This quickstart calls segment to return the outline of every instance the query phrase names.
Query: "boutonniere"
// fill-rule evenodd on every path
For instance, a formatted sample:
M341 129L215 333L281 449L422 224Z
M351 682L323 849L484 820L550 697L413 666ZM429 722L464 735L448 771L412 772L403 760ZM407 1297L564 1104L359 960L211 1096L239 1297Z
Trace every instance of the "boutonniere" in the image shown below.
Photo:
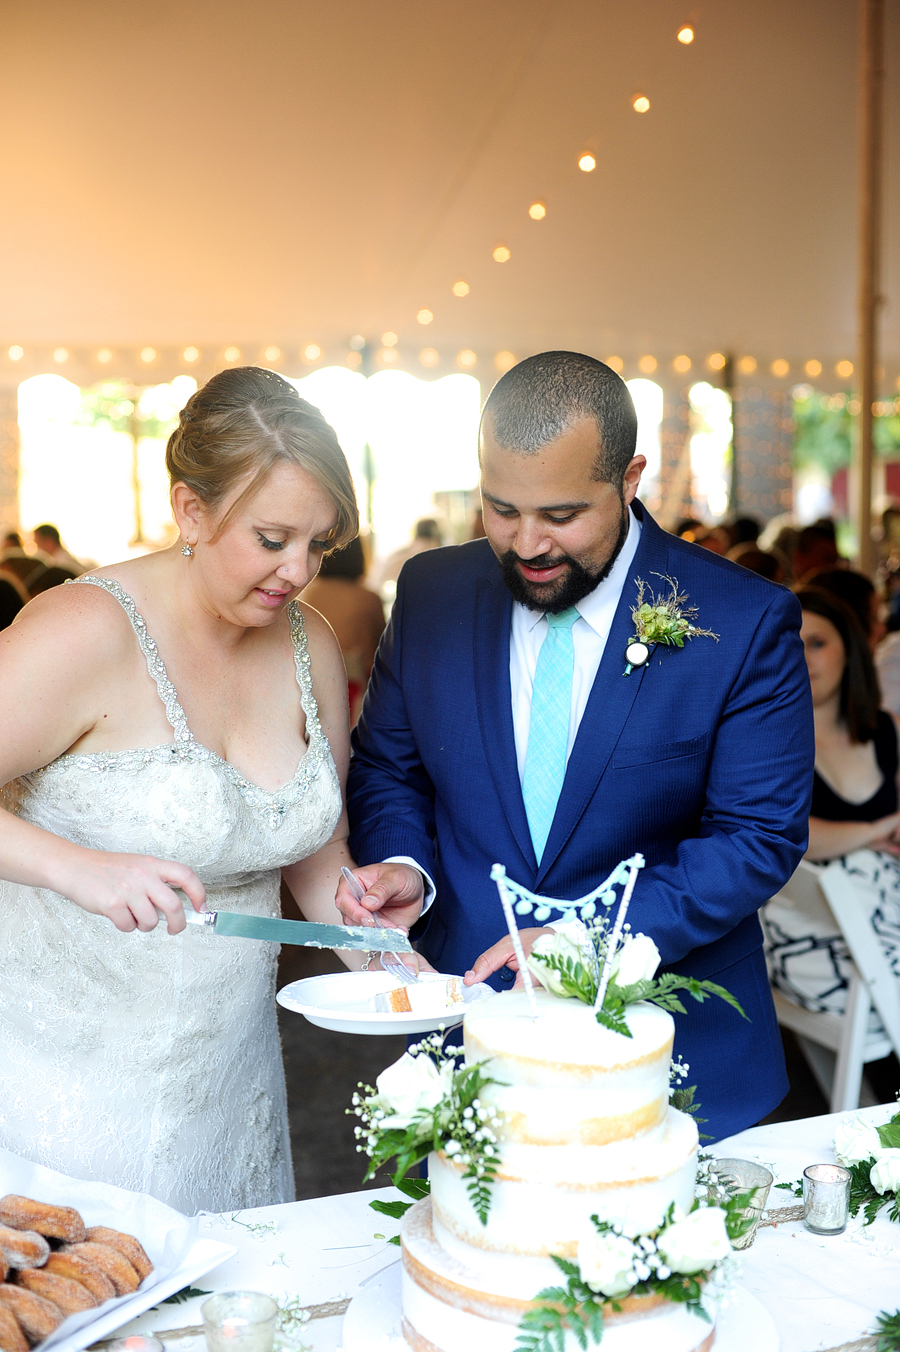
M657 643L682 648L686 639L703 636L719 641L719 636L711 631L699 628L695 623L698 611L696 606L687 606L688 595L679 591L677 580L663 574L656 574L668 584L668 594L654 594L641 578L636 579L638 589L636 603L631 612L635 631L625 650L626 666L624 675L629 675L634 668L646 664Z

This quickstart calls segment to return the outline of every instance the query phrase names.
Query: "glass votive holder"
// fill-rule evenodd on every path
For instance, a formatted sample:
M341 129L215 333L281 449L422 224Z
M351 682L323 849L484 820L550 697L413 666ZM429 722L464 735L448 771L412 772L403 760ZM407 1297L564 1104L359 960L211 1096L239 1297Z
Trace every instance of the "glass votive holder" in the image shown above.
M840 1165L830 1164L809 1165L803 1172L802 1181L804 1226L813 1233L821 1235L839 1235L846 1228L849 1212L849 1198L851 1179L850 1171Z
M729 1196L747 1194L746 1199L738 1214L743 1222L742 1234L731 1240L733 1248L739 1250L746 1249L753 1244L773 1180L773 1174L761 1165L741 1159L720 1158L711 1162L711 1172Z
M200 1306L208 1352L272 1352L278 1316L278 1306L273 1298L262 1293L243 1291L234 1291L214 1295Z
M126 1337L113 1340L105 1344L105 1352L166 1352L162 1341L152 1336L142 1335L131 1335Z

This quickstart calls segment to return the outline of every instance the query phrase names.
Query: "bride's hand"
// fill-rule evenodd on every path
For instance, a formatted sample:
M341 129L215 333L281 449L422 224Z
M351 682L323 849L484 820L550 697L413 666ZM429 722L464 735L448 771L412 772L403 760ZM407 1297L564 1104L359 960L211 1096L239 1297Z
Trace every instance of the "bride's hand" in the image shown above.
M179 888L188 897L196 911L201 911L206 898L205 888L195 873L184 865L148 856L85 850L67 879L64 895L89 913L106 917L122 932L153 931L162 916L166 919L169 934L177 934L186 926L182 898L172 889Z

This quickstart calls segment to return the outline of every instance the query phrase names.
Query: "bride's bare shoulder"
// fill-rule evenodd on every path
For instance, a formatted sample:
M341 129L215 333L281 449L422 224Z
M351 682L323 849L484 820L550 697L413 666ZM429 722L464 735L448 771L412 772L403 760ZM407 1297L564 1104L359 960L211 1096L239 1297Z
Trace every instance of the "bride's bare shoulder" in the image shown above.
M104 587L78 582L54 587L38 595L21 610L12 625L0 633L0 644L7 658L26 657L30 651L38 655L49 645L54 651L57 664L64 656L69 663L113 662L121 649L123 654L134 641L132 627L120 603ZM104 570L89 576L107 576Z

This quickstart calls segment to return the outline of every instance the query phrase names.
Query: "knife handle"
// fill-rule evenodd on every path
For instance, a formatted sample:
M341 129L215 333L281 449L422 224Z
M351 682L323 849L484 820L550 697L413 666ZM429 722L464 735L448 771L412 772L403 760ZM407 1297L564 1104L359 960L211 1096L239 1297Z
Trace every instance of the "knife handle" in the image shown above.
M191 908L185 907L185 919L187 924L214 928L217 916L217 912L213 911L206 911L198 913Z

